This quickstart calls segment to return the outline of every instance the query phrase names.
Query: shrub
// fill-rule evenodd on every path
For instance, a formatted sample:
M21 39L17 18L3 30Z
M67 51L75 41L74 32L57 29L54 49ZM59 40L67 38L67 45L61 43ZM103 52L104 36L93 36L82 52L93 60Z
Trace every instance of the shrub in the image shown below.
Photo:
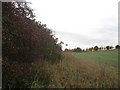
M27 3L5 2L2 5L3 16L2 20L3 28L3 35L2 39L3 43L2 42L3 49L2 47L3 55L3 60L6 56L10 61L14 61L18 60L24 62L28 62L30 61L43 59L50 60L54 61L59 60L59 59L61 55L60 54L61 51L58 44L57 45L57 40L52 32L52 30L48 29L45 24L41 24L40 22L35 21L34 16L32 10L27 5Z

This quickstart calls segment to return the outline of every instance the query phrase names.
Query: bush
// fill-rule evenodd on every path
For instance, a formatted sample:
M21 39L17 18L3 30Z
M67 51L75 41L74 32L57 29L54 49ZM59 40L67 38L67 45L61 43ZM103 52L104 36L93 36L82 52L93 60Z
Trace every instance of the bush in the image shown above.
M3 60L6 56L10 61L16 61L16 60L24 62L30 62L35 60L39 60L43 59L50 60L54 61L59 60L60 56L61 48L60 50L58 43L57 45L57 40L54 35L53 36L52 30L48 29L45 24L41 24L40 22L35 21L34 16L32 11L33 10L29 8L26 3L18 3L4 2L2 5L3 16L2 20L3 28L3 35L2 39L3 43L2 42L3 49L2 47L3 55Z
M12 62L7 61L9 60L4 60L3 63L2 68L3 66L2 70L3 76L2 77L3 81L1 82L3 82L3 86L1 87L6 88L19 88L17 87L22 88L24 88L22 87L26 88L30 86L33 80L35 72L32 65L30 64L31 65L27 64L23 64L22 62L22 64L16 61Z

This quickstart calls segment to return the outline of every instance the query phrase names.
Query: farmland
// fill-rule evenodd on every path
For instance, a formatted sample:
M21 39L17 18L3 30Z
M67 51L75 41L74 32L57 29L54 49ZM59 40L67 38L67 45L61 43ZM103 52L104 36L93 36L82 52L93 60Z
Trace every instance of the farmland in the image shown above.
M60 61L60 62L52 64L47 61L40 62L40 61L35 62L31 64L26 64L20 63L22 64L17 63L9 64L3 63L3 66L9 67L6 71L5 73L7 73L4 77L8 78L8 82L12 83L8 86L11 87L18 87L17 84L18 83L22 83L18 86L20 87L37 88L117 88L118 86L118 78L117 59L117 50L113 50L115 51L110 51L92 52L77 53L71 52L62 52L62 57ZM101 55L104 57L100 57L103 59L97 58ZM6 81L2 84L6 85L7 83ZM113 60L109 57L114 57L114 59ZM28 66L31 68L26 68L26 66ZM8 77L7 74L11 75ZM106 56L109 55L111 56ZM110 59L110 64L109 62ZM17 69L12 69L15 68ZM15 78L10 78L13 77ZM15 81L18 80L17 82Z
M104 51L95 51L91 52L79 53L73 53L76 55L84 59L86 59L93 60L97 62L111 65L115 67L118 67L118 50L108 50Z
M118 70L117 66L118 66L117 60L118 62L117 50L112 50L114 51L109 51L93 52L75 53L64 52L63 55L64 58L62 60L59 64L51 66L54 67L52 72L56 76L53 79L53 83L50 83L50 87L59 87L66 88L64 87L71 88L77 88L75 87L82 88L103 88L118 87ZM102 56L100 59L99 57L102 55ZM51 68L50 71L52 70ZM112 59L113 58L115 59Z
M51 72L50 76L53 76L51 77L52 81L49 83L48 87L57 88L109 88L118 87L118 70L117 66L118 66L117 60L118 62L117 50L112 50L114 51L109 51L93 52L75 53L67 52L63 52L63 56L62 60L58 63L57 64L53 64L45 63L44 67L43 71L44 70L50 73ZM102 56L101 57L101 58L98 57ZM32 86L35 87L37 86ZM43 86L44 88L44 85Z

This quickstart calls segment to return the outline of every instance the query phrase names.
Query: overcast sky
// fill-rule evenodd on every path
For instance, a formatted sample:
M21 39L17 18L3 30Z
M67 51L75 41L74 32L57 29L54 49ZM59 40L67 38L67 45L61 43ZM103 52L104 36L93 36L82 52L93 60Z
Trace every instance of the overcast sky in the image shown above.
M25 1L33 3L29 6L34 9L34 12L36 16L37 21L41 21L43 24L47 24L47 27L51 29L56 32L56 37L60 39L59 40L65 42L63 43L68 44L68 46L67 47L63 46L63 50L65 48L74 48L78 47L82 48L82 49L91 47L96 45L101 46L111 45L116 46L114 45L118 44L118 1L120 0L27 0Z

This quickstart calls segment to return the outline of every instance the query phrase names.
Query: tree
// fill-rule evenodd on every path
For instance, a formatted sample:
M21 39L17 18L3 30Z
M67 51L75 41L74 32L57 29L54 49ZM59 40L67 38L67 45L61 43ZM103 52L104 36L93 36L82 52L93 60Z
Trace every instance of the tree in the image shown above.
M3 59L7 57L10 61L16 61L16 60L20 61L24 61L26 62L36 60L50 60L54 61L59 60L59 59L61 55L61 45L60 47L58 43L57 45L57 40L52 32L52 30L46 27L46 24L42 24L39 22L35 21L34 17L33 10L29 8L26 2L21 3L11 2L3 2L2 5L2 16L3 14L2 23L3 27L2 34L2 42Z
M96 51L98 51L98 46L95 46L94 49Z
M78 47L74 49L74 52L82 52L82 49Z
M115 47L111 46L110 45L110 49L113 49Z
M3 88L18 88L16 87L22 88L26 88L31 86L32 82L34 79L34 73L36 73L36 68L33 63L39 60L40 63L43 63L44 60L49 61L55 63L55 62L59 62L61 57L61 47L57 42L57 40L52 32L53 31L45 26L47 25L41 23L34 20L32 9L29 8L26 3L6 2L2 2L2 27L2 70L4 75L3 76ZM44 72L42 76L48 74ZM41 65L39 65L41 68L42 69ZM16 0L12 0L14 1Z
M85 49L81 50L84 52L85 52Z
M97 48L101 51L102 49L102 47Z
M63 51L69 51L67 48Z
M93 47L89 48L89 51L92 51L93 49Z
M86 48L85 52L86 50L86 52L90 50L87 48Z
M120 49L120 46L118 45L115 46L116 49Z
M110 46L106 46L106 49L109 50L110 48Z

